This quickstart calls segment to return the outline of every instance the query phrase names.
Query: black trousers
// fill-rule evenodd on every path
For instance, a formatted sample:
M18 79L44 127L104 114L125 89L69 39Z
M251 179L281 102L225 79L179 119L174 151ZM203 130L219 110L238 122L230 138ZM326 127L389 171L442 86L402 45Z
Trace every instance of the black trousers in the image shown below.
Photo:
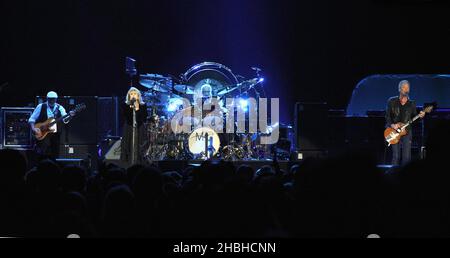
M58 158L59 156L60 134L58 133L49 133L43 140L37 141L35 146L35 150L39 157L39 160L47 158L54 159Z

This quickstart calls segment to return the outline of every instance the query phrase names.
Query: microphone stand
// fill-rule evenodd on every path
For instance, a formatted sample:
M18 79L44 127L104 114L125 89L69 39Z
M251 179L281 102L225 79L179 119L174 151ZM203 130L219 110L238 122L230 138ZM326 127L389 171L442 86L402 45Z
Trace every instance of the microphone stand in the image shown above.
M133 114L132 131L132 144L131 159L131 163L134 164L136 163L137 154L136 143L136 132L137 128L136 113L135 107L134 105L136 100L135 99L132 103ZM132 58L127 56L125 59L125 71L127 75L128 73L129 79L129 86L132 87L133 85L133 79L136 74L137 76L137 70L135 66L135 64L136 60Z
M208 135L208 133L205 133L205 156L207 160L209 155L208 148L208 138L209 140Z
M137 126L136 115L136 111L134 105L135 102L133 102L133 108L132 106L133 111L133 115L132 130L132 146L131 161L131 165L136 164L136 158L137 154L136 145L136 134Z

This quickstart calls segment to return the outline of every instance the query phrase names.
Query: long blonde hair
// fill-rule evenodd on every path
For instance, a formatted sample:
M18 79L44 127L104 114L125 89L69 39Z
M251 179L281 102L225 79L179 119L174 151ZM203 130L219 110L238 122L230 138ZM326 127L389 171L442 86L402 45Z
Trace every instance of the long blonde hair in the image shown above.
M127 105L131 105L130 97L130 93L134 91L137 92L140 105L146 104L145 103L144 101L143 103L142 95L140 91L136 88L134 87L130 87L130 88L127 93L125 98L125 102Z

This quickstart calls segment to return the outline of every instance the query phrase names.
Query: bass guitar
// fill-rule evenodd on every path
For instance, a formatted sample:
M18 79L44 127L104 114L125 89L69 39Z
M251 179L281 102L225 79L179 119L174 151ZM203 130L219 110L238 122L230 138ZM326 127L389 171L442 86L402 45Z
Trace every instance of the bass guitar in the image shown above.
M56 119L54 118L50 118L43 122L34 124L34 128L40 129L38 131L38 132L33 131L34 133L34 137L38 140L43 140L49 133L53 133L54 131L50 128L54 125L59 122L64 120L65 119L70 116L70 112L69 113ZM86 108L86 104L82 103L77 105L76 106L73 110L70 110L76 113L78 113Z

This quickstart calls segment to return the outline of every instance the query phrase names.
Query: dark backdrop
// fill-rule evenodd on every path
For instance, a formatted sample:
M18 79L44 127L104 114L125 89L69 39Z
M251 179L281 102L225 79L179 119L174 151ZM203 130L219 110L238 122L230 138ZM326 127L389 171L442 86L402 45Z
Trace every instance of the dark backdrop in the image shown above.
M450 20L448 16L450 9L446 1L385 1L363 0L348 1L216 0L104 1L80 0L46 1L20 0L10 1L2 0L0 6L1 31L0 54L0 83L9 82L0 94L1 106L21 106L33 102L36 95L44 95L50 88L62 95L124 95L127 89L127 78L124 72L124 57L128 55L137 59L137 67L141 73L181 74L194 64L204 61L216 61L229 67L236 73L249 77L253 75L251 66L261 67L266 78L265 88L269 96L281 98L281 117L283 122L290 122L295 101L327 101L331 108L346 108L354 86L363 78L371 74L449 73Z

